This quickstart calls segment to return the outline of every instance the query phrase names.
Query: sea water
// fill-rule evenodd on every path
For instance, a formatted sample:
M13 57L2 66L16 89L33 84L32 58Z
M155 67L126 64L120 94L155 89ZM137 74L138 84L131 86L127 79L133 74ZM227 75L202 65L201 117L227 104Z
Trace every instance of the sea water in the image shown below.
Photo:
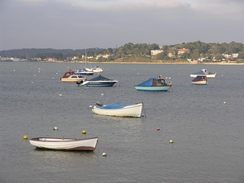
M83 67L80 63L70 63L0 62L0 81L1 85L0 94L0 135L1 139L0 148L1 165L0 178L1 183L33 182L64 183L70 182L105 183L161 182L166 183L244 183L244 114L243 110L244 96L243 65L180 65L126 64L98 64L106 70L101 75L120 81L112 87L79 87L74 83L63 83L59 80L66 71ZM30 138L37 137L56 137L79 138L98 137L99 141L96 150L92 152L69 152L45 150L39 150L30 145L29 141L23 139L24 134ZM120 118L94 115L91 110L97 101L104 104L108 104L119 101L132 104L142 102L144 103L144 118ZM152 77L158 77L159 74L174 84L169 92L150 92L136 91L134 86ZM190 74L205 69L218 72L216 78L208 80L208 85L199 86L191 84ZM87 134L82 134L82 130L86 130ZM58 126L58 131L52 128ZM174 143L169 143L171 139ZM106 158L103 153L107 154Z

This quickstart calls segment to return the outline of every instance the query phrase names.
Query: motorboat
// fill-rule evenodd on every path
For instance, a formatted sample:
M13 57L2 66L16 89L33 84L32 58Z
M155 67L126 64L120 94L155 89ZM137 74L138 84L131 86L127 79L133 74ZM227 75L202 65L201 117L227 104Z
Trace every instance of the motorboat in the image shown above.
M200 85L204 85L208 84L207 80L207 76L205 75L198 75L197 77L192 80L192 84Z
M208 78L215 78L217 74L217 72L210 72L206 69L202 69L201 71L191 74L190 75L191 78L195 78L199 75L204 75Z
M67 138L62 138L44 137L35 137L37 138L32 138L29 140L30 144L38 148L43 149L61 150L80 151L94 151L96 147L98 141L98 137L88 138L83 139Z
M93 71L89 71L85 68L80 69L76 70L75 74L82 75L92 75L95 73Z
M78 82L82 83L86 78L81 75L77 74L76 75L74 71L69 71L65 73L62 78L59 79L63 82L70 82L75 83L73 82Z
M86 68L88 67L84 68L88 71L90 71L96 73L101 73L105 70L103 69L98 66L94 67L96 68Z
M141 91L164 91L162 92L170 91L168 90L172 87L172 83L171 82L167 83L164 78L163 79L160 75L158 78L151 78L137 85L135 85L136 90Z
M119 82L118 81L114 79L110 79L102 76L100 75L98 76L93 78L85 81L83 82L77 82L78 86L83 86L98 87L112 87L115 83Z
M118 102L114 103L106 105L97 105L93 107L92 112L99 115L111 116L120 117L133 117L140 118L142 115L143 103L132 104L128 104L123 102Z

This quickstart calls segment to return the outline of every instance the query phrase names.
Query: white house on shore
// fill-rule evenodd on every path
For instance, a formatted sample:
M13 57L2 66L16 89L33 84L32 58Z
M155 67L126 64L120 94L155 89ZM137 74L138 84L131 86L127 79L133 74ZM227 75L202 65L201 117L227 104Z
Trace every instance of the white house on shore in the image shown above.
M151 55L154 56L158 54L163 52L163 50L151 50Z

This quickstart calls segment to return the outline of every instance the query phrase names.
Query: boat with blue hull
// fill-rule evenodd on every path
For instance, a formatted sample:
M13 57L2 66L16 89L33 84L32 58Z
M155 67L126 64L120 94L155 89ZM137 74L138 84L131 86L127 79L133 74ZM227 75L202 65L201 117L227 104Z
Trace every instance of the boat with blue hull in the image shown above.
M172 83L171 82L167 83L166 82L164 78L158 77L160 78L151 78L137 85L135 85L135 89L138 91L152 91L159 92L157 91L165 92L170 91L168 90L172 87Z
M89 71L84 68L85 69L78 69L75 73L75 74L82 75L92 75L95 73L93 71Z
M82 86L97 87L112 87L115 83L119 82L118 81L114 79L110 79L102 76L100 75L98 76L93 78L85 81L83 83L81 82L77 82L78 86Z

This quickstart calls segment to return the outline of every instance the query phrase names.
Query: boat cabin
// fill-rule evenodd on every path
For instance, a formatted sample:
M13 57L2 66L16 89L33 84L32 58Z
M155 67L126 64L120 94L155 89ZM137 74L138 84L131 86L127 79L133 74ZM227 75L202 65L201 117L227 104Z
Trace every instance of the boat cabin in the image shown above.
M161 78L157 78L159 79L153 79L152 82L152 86L162 86L167 85L167 82L166 84L165 79Z
M66 72L63 76L63 78L67 78L74 74L74 71L68 71L70 72Z

